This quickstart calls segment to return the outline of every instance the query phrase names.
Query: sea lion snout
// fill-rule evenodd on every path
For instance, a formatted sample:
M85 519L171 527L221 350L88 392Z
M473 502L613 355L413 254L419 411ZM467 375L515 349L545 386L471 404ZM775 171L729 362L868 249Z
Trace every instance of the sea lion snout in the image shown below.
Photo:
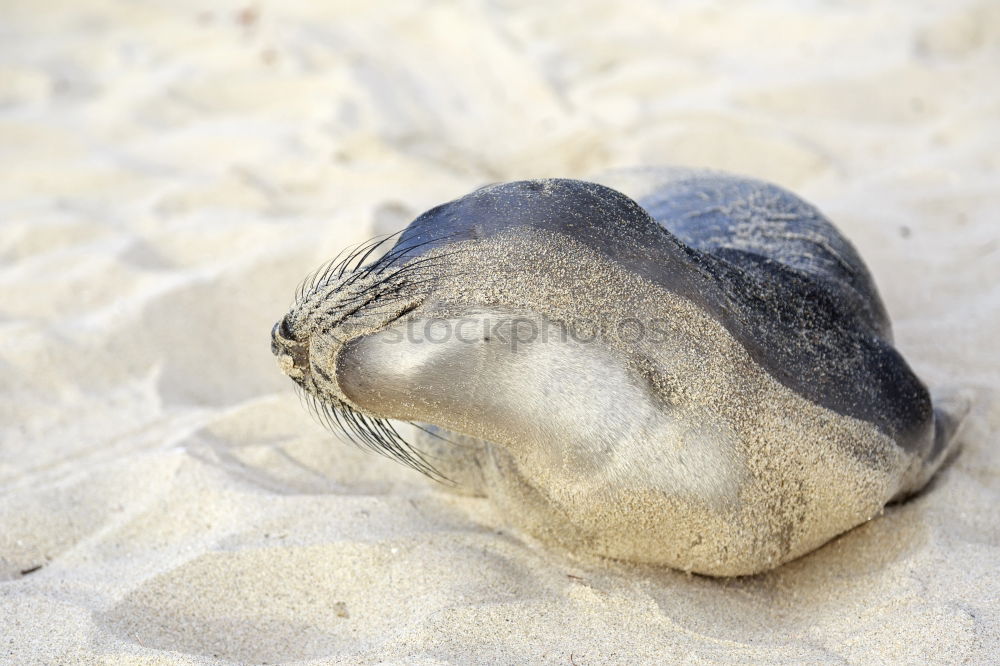
M295 381L302 384L309 370L309 360L308 343L297 341L286 316L273 326L271 334L271 351L277 358L281 371Z
M421 289L402 292L411 283L402 279L409 271L399 268L363 277L363 271L331 276L304 291L290 311L271 327L271 348L281 370L302 388L322 401L342 405L345 397L335 376L335 359L343 346L354 339L382 329L415 310L423 300Z

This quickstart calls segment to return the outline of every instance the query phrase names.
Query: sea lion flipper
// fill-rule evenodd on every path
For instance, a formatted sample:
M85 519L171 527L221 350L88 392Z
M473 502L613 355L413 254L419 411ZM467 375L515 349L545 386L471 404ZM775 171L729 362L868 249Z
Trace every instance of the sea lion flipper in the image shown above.
M928 453L928 465L942 463L954 454L957 450L962 429L965 424L973 402L972 395L966 391L936 391L933 396L934 410L934 441L932 450Z
M973 394L966 390L938 390L933 393L933 424L927 448L913 463L911 470L892 499L893 502L905 501L926 489L928 484L938 471L956 456L961 446L964 428L968 422L967 418L973 404Z

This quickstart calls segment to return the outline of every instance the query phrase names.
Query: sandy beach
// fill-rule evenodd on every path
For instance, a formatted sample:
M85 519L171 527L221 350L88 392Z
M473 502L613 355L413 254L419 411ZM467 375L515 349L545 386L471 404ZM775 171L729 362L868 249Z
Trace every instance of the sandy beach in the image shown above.
M581 2L564 5L503 1L360 3L24 2L5 2L0 23L0 662L13 664L442 663L988 663L1000 658L1000 112L1000 5L990 0L942 2ZM417 214L485 183L542 176L586 178L610 168L662 164L719 168L778 182L818 205L856 245L874 275L892 318L899 348L932 391L966 390L974 399L959 457L922 494L796 561L757 577L716 579L553 552L510 531L486 500L450 494L411 470L344 443L310 419L269 351L269 334L303 276L347 245L402 228Z

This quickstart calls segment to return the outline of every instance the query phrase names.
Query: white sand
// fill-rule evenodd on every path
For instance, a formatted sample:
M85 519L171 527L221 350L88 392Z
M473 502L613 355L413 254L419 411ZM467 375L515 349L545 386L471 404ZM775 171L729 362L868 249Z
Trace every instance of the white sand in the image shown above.
M802 660L984 662L1000 658L1000 238L1000 4L983 1L832 3L567 3L563 14L530 2L326 3L289 0L253 10L210 3L4 2L0 23L0 663L206 663L214 660L425 663L785 662ZM404 225L415 213L490 181L536 176L585 177L605 168L668 162L729 169L781 182L816 202L854 240L876 276L896 325L899 346L931 387L967 387L977 395L963 453L926 494L768 576L722 581L590 561L571 561L510 536L484 501L446 495L409 470L337 442L309 420L270 355L268 333L304 273L345 245Z

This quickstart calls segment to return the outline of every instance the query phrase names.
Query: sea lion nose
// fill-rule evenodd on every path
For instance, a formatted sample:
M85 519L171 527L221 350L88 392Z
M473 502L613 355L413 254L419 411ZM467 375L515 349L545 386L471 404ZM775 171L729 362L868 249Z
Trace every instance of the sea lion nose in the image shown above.
M271 335L271 351L278 359L279 365L284 373L295 380L301 381L309 371L309 355L307 342L300 342L295 339L290 328L287 317L286 317L273 325Z
M279 326L279 323L275 323L272 328L271 335L271 350L272 354L277 355L282 352L278 339L277 334Z

